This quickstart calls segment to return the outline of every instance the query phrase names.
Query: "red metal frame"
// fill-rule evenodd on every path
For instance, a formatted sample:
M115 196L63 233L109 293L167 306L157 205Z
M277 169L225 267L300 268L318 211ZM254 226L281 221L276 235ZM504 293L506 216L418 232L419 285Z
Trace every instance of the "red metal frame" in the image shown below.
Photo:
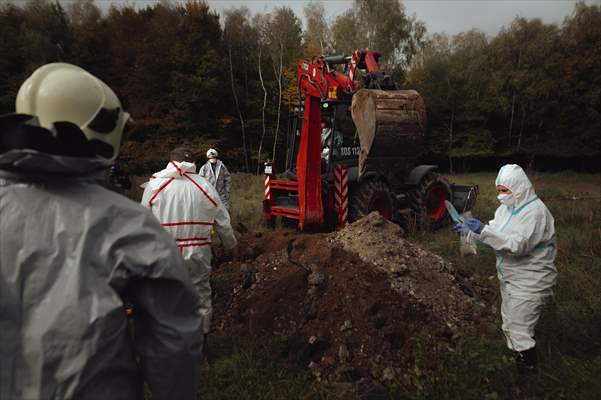
M358 67L363 67L369 72L375 72L380 70L379 66L377 61L381 55L378 51L361 50L355 50L353 54L349 63L348 78L350 82L347 86L347 92L353 92L358 89L358 85L355 84L354 79L355 74Z
M271 220L275 215L299 220L299 228L303 229L306 224L322 224L324 219L324 207L322 203L321 162L321 145L320 141L321 125L321 104L323 100L332 99L341 99L348 96L352 96L361 86L354 79L357 68L364 68L369 72L379 71L377 60L381 54L375 51L357 50L352 54L346 66L346 74L337 71L331 67L323 56L313 57L311 61L303 60L298 60L298 82L301 93L305 95L304 116L296 164L297 181L285 180L266 180L266 193L279 190L291 192L297 192L299 201L298 208L278 207L273 204L273 194L264 198L264 211L266 219Z

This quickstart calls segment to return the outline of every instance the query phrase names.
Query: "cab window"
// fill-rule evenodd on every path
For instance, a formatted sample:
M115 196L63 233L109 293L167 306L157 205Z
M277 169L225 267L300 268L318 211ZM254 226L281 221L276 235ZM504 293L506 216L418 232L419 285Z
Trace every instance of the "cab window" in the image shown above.
M333 128L332 159L335 160L342 160L359 157L360 149L360 144L356 129L351 116L350 108L348 104L341 104L335 108Z

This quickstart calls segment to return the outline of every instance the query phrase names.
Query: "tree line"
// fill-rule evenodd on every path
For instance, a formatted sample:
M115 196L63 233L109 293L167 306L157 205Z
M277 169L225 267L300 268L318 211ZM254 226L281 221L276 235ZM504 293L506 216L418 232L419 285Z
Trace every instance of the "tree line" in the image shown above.
M477 29L453 36L427 33L424 23L409 15L400 0L355 0L351 8L328 23L322 2L311 2L304 8L305 26L289 6L276 7L272 12L253 14L243 6L218 14L202 1L162 2L139 8L127 3L102 12L92 0L78 0L64 6L56 0L32 0L0 4L0 113L14 111L14 99L20 83L37 67L48 62L62 61L77 64L104 80L113 88L135 120L122 151L122 161L133 173L146 173L161 166L171 147L183 143L201 155L209 146L218 148L232 168L256 173L266 159L284 160L286 132L291 110L299 99L295 60L321 54L348 54L356 48L378 49L382 54L381 65L405 88L417 89L425 98L428 111L427 157L442 159L452 168L458 161L494 156L598 157L601 146L601 6L579 3L561 25L545 24L541 20L518 18L492 38Z
M408 73L406 81L407 86L416 88L426 97L429 113L429 151L448 158L452 169L454 158L461 159L496 155L532 160L536 157L564 158L571 157L599 157L601 147L601 7L578 2L573 12L561 25L545 24L539 19L517 18L494 37L489 39L484 33L474 30L450 37L437 34L433 35Z

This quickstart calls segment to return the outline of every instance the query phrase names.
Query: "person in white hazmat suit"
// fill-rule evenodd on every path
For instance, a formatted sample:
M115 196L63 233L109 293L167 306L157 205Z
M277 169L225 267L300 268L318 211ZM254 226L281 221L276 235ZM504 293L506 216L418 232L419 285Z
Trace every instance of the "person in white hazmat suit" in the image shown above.
M231 175L223 162L218 157L218 152L214 149L210 148L206 154L207 161L204 165L200 167L198 174L209 181L216 189L222 202L227 209L229 209L230 194L231 188Z
M152 214L138 204L99 185L119 150L124 126L129 118L112 90L103 82L76 65L53 63L38 68L22 85L17 95L16 112L0 118L0 400L36 399L139 400L144 399L144 382L148 383L153 399L195 399L201 358L202 328L198 297L177 247ZM124 306L126 301L133 305L133 337Z
M204 335L209 334L212 311L210 277L211 269L211 232L213 228L219 235L225 249L230 251L238 244L230 224L229 214L222 203L216 189L204 178L196 174L196 166L191 151L179 147L171 152L170 161L164 169L154 174L146 185L142 199L142 205L151 209L161 224L173 237L183 256L190 271L193 282L201 298L201 311L204 321Z
M494 219L485 224L474 218L470 218L466 224L470 236L494 248L497 258L496 266L502 300L501 313L503 322L502 327L509 349L518 352L517 362L520 373L527 373L536 369L537 363L536 343L534 337L536 325L541 315L544 305L552 298L557 276L557 270L554 264L557 248L553 216L536 193L528 177L519 165L509 164L501 168L495 182L501 204L496 210ZM467 228L459 223L455 228L459 231Z

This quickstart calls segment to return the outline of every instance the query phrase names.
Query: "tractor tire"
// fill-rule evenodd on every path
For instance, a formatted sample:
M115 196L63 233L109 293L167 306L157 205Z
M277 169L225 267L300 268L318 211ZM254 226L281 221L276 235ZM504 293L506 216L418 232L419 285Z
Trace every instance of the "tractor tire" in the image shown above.
M351 194L349 204L349 211L351 222L359 219L374 211L378 211L385 219L391 220L393 213L393 202L390 190L388 186L385 182L378 180L369 180L360 183L356 186Z
M449 216L445 205L444 200L451 200L451 190L448 182L435 172L430 172L422 178L418 186L408 192L408 198L410 206L414 213L415 218L415 222L418 228L432 230L440 229L449 222Z

